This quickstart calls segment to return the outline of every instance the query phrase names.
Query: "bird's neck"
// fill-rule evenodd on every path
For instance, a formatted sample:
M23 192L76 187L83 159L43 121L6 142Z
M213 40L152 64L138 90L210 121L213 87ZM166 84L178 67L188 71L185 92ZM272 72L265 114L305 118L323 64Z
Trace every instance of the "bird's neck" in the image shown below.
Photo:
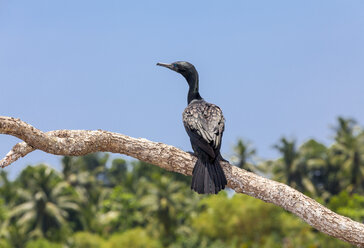
M188 82L189 86L188 97L187 95L188 104L190 104L190 102L196 99L202 99L202 98L199 93L199 80L197 72L196 73L190 74L186 76L185 77Z

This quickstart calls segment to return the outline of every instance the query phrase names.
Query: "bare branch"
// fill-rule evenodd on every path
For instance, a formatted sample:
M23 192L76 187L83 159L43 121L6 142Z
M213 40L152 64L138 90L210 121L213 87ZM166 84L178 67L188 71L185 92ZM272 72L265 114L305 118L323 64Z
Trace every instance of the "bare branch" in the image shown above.
M30 146L26 143L24 142L22 142L15 145L1 161L0 159L0 167L3 168L9 165L14 162L20 158L25 156L31 152L35 150L35 149Z
M78 130L58 130L45 133L18 119L7 117L0 117L0 133L14 136L26 141L16 145L0 162L0 166L6 166L36 149L49 153L59 155L77 156L95 152L110 152L124 154L158 166L167 170L177 172L186 175L191 175L196 158L188 153L172 146L143 139L138 139L115 133L100 130L96 131ZM293 213L318 230L332 236L348 242L359 247L364 247L364 225L348 218L337 214L323 206L314 200L286 185L262 177L231 165L226 162L221 162L228 181L228 186L237 192L246 194L281 207Z

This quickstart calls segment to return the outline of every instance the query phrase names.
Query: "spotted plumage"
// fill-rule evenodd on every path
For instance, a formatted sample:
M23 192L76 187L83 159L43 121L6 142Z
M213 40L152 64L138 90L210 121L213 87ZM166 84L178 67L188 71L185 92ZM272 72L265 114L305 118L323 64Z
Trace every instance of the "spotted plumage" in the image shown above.
M218 154L220 147L223 133L224 129L224 118L221 109L217 106L213 104L207 102L202 99L192 101L185 109L183 113L183 123L186 130L190 137L193 136L201 142L200 146L205 152L209 154L211 158L216 158Z

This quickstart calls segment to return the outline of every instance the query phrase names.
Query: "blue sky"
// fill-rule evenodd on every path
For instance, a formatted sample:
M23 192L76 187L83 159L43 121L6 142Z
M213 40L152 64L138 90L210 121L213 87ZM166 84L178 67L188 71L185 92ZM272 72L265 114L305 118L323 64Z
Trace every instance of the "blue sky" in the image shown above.
M155 66L156 62L191 61L200 73L200 93L208 101L220 105L227 120L222 150L226 157L232 154L232 148L239 136L251 141L262 158L274 158L278 155L271 147L283 136L297 139L299 143L313 137L326 144L330 144L332 136L331 126L335 125L337 116L354 117L359 123L364 124L364 2L359 0L345 1L328 0L286 1L34 1L0 1L0 115L18 117L44 131L60 129L103 129L166 143L187 150L191 150L188 138L182 125L181 114L186 105L187 85L181 76L171 71ZM59 167L60 157L37 151L20 160L5 170L15 175L28 164L45 162ZM2 135L0 139L0 154L5 155L18 139Z

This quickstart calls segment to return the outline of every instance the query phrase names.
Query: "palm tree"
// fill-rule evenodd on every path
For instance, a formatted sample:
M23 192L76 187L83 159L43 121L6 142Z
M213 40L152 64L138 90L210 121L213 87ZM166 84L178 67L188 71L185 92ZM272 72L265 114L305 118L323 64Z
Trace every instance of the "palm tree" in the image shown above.
M107 171L106 164L109 156L107 154L96 153L92 154L89 154L85 156L75 157L68 157L66 156L62 159L63 175L64 180L75 190L79 198L80 215L73 216L75 230L84 230L96 232L100 232L101 230L99 220L97 214L102 206L102 201L111 191L111 189L103 186L108 185Z
M9 181L7 174L8 173L3 170L1 170L0 175L0 194L4 200L5 202L5 204L10 205L14 200L16 194L15 190L11 181Z
M312 139L311 139L300 146L298 153L298 163L300 170L300 177L303 187L303 191L311 194L316 197L326 195L325 186L327 179L326 175L327 169L327 161L328 155L327 148L322 144Z
M158 231L158 234L161 238L165 246L166 246L175 240L177 229L182 229L187 217L196 209L199 197L188 189L182 182L176 181L169 177L161 176L159 178L149 182L145 180L142 184L143 188L140 192L140 203L142 207L149 224L153 231Z
M281 153L282 157L271 163L273 166L273 173L277 179L293 187L302 192L304 192L313 196L319 196L325 193L327 162L328 154L325 146L311 139L306 142L297 149L295 140L289 141L285 138L282 138L278 144L273 146Z
M107 171L108 184L113 187L114 187L123 183L126 183L128 171L128 166L126 162L126 160L119 158L112 160L111 168Z
M280 142L273 147L278 150L282 156L281 158L276 161L274 170L274 174L282 181L291 186L298 188L302 186L300 180L299 170L298 159L299 154L296 148L296 140L289 141L285 138L281 138Z
M337 195L349 185L348 181L347 176L343 176L344 172L343 171L342 166L344 162L344 159L342 155L342 151L339 149L337 149L337 144L335 143L329 148L327 152L326 165L324 176L325 182L324 186L326 191L328 192L328 196L325 200L334 195Z
M44 237L53 239L55 232L65 225L70 212L77 212L79 209L76 196L75 194L66 182L62 181L62 177L53 169L45 165L39 165L34 167L28 166L20 175L17 180L20 187L17 193L18 201L16 206L10 211L10 219L16 222L19 227L31 237Z
M255 149L251 147L251 144L241 139L239 139L237 145L234 147L235 155L231 158L234 164L238 167L244 169L248 171L254 172L258 169L257 168L253 163L248 162L256 153Z
M343 176L342 179L346 185L344 186L348 191L353 192L357 192L364 193L364 156L363 158L364 150L364 133L362 129L356 127L356 122L352 119L345 119L339 116L338 121L338 125L335 129L336 133L335 139L336 143L332 148L334 151L337 158L341 163L341 172Z

